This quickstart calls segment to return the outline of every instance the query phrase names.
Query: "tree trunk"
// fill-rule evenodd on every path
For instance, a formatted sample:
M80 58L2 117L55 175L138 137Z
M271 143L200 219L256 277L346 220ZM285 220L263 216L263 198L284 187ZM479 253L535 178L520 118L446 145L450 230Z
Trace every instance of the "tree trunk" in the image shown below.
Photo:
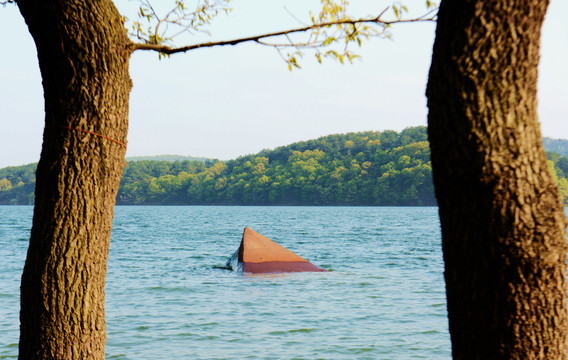
M120 15L110 0L79 1L75 0L44 1L38 0L18 0L17 3L36 44L44 91L46 117L42 151L37 170L36 196L32 232L21 285L21 328L19 352L20 359L104 359L106 336L104 312L104 291L109 242L115 201L124 162L128 121L128 102L131 85L127 65L132 50Z
M454 359L567 359L566 258L566 219L559 195L548 168L537 119L537 69L539 58L540 31L548 3L540 0L515 0L493 1L476 0L452 1L445 0L441 3L427 91L429 111L428 119L434 180L441 221L449 322Z

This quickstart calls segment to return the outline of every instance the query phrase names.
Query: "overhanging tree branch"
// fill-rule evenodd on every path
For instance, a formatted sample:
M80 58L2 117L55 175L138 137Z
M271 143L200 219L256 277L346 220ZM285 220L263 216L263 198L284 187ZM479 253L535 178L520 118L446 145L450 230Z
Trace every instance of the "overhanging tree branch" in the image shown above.
M235 45L247 42L255 42L262 45L276 47L304 47L309 46L314 47L318 45L324 44L325 40L316 41L301 43L294 43L294 42L275 44L262 41L269 38L306 32L312 30L327 28L334 26L341 26L350 25L354 27L351 37L356 30L357 25L372 23L380 25L384 30L393 24L415 22L431 22L436 21L435 11L431 11L420 17L409 19L400 19L388 21L381 20L381 16L384 14L385 10L375 18L369 19L341 20L315 24L303 27L281 31L228 40L201 43L178 47L172 47L167 45L147 43L133 43L133 50L144 50L153 51L169 55L182 52L185 52L201 48L206 48L220 46Z

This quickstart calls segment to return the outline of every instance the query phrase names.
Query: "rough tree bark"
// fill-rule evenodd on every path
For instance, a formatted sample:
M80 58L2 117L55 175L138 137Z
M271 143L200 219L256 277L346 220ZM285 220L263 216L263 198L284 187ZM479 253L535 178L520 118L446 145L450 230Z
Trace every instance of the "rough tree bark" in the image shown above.
M444 0L440 7L432 62L427 90L429 113L428 117L434 180L441 221L449 320L453 357L457 359L567 359L566 260L566 218L555 185L548 169L537 119L537 69L539 58L540 30L549 1L539 0L513 0L495 1L475 0L453 1Z
M21 285L21 326L19 355L21 359L104 359L106 335L104 312L104 287L113 209L123 167L128 121L128 103L131 83L128 71L128 61L132 50L119 13L110 0L60 0L56 1L18 0L17 3L36 44L43 84L45 103L45 126L42 151L37 171L36 196L32 232Z

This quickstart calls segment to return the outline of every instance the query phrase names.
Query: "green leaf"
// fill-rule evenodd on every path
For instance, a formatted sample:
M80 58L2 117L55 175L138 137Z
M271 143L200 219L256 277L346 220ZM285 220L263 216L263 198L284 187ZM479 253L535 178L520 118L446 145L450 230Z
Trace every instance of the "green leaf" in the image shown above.
M399 19L400 19L400 14L398 9L397 6L393 5L392 4L392 8L396 18Z

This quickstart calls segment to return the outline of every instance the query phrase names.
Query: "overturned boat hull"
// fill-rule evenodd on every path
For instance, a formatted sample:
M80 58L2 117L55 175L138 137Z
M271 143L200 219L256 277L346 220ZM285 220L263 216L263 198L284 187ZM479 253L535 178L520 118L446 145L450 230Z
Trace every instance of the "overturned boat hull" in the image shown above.
M295 272L310 272L327 271L314 265L305 259L262 235L247 227L244 230L242 240L239 248L226 265L234 270L241 270L248 273L272 273Z

